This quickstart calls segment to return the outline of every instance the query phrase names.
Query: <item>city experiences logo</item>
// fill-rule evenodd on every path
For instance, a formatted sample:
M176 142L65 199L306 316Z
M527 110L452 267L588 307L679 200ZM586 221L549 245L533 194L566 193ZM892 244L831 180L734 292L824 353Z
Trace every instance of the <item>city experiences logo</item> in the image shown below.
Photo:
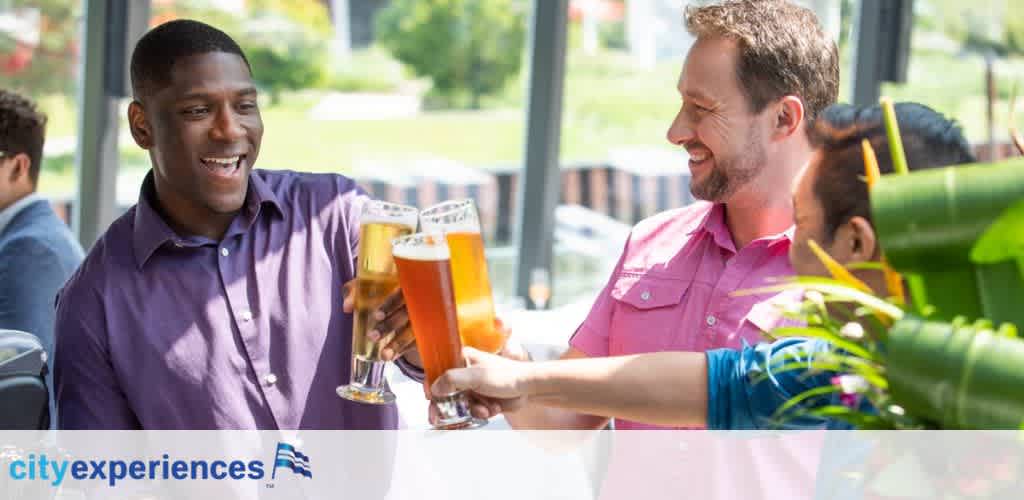
M54 487L59 487L68 478L78 481L105 481L112 487L124 480L260 480L265 478L265 463L259 460L246 461L242 460L172 460L168 454L163 454L160 460L51 460L44 454L29 454L27 459L12 459L8 465L8 475L12 480L47 481ZM276 469L281 468L289 470L295 474L307 478L312 478L309 457L298 451L292 444L278 443L274 458L271 481L276 479Z

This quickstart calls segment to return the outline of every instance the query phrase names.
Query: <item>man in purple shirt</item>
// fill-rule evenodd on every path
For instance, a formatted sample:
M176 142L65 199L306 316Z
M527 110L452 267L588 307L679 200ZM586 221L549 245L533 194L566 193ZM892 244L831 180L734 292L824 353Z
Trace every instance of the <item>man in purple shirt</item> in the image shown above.
M395 405L365 405L338 398L334 389L349 380L352 316L342 312L343 284L354 277L360 207L366 196L350 179L337 175L253 170L264 131L248 61L236 43L223 32L201 23L183 20L166 23L145 34L132 55L131 72L134 97L127 113L135 143L149 152L152 167L143 184L138 203L110 226L60 294L56 320L55 379L60 429L395 429L398 421ZM398 365L412 375L416 367L403 359Z

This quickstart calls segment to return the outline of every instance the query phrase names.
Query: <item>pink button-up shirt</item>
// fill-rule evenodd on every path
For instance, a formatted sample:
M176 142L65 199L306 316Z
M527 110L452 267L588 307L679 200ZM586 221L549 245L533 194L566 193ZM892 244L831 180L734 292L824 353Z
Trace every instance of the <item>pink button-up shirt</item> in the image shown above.
M741 348L743 341L753 344L763 340L762 331L768 331L783 321L778 309L766 302L771 295L732 296L731 292L769 285L769 278L793 275L788 259L791 231L758 239L737 251L725 222L725 205L697 202L686 207L661 213L639 223L632 231L623 253L606 286L570 342L571 346L591 357L622 355L662 351L705 351L718 348ZM616 429L653 429L658 427L617 419Z

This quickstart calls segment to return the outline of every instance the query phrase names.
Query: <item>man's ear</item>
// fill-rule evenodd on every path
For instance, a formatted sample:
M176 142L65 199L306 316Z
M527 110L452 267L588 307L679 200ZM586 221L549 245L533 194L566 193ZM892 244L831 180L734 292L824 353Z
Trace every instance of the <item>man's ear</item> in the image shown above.
M877 240L876 234L871 224L865 218L858 216L853 216L844 226L850 231L850 253L851 261L858 262L862 262L877 261L880 257L880 249Z
M137 100L133 100L128 107L128 122L130 130L134 140L139 147L145 150L152 148L153 144L153 134L141 103Z
M21 179L30 179L29 171L30 173L31 160L27 154L23 153L20 153L13 156L13 162L9 178L9 182L13 184L22 180Z
M804 106L802 101L799 97L791 95L786 95L780 99L775 106L775 114L773 126L773 137L782 140L800 132L804 122Z

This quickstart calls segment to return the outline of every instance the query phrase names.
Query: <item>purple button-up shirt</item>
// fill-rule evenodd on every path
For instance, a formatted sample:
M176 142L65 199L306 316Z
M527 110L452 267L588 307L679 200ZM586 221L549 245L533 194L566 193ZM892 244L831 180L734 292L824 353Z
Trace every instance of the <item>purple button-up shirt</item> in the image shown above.
M246 202L221 241L176 235L154 208L151 173L144 183L138 204L113 223L60 294L56 320L55 381L60 429L396 429L396 407L353 403L336 396L335 388L349 381L352 317L342 312L343 284L354 276L359 212L366 196L350 179L337 175L255 170L251 175Z

